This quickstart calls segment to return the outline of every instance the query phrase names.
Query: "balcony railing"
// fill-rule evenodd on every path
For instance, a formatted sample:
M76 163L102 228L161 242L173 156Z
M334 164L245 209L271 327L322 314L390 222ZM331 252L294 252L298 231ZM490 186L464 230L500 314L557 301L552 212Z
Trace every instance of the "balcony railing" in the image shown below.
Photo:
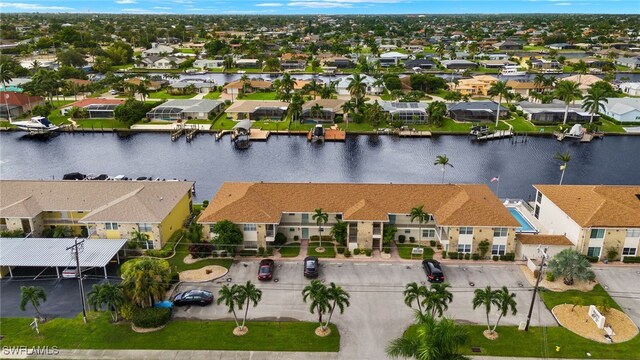
M281 222L278 226L282 227L293 226L312 226L317 227L316 223L311 221L305 222L299 221L301 222ZM323 229L325 228L329 228L336 224L336 222L328 222L322 225Z
M52 218L45 218L42 222L46 225L65 224L65 225L78 224L78 222L82 219L72 219Z

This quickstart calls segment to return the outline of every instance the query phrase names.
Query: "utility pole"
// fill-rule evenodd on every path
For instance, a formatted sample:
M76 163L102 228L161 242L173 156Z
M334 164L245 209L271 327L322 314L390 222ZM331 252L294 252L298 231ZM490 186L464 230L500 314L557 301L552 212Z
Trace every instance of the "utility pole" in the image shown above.
M77 273L78 275L80 294L80 300L81 298L83 317L84 323L87 323L87 319L86 310L84 289L83 287L82 268L80 267L79 254L80 251L83 251L84 245L84 239L79 242L77 236L74 240L74 245L66 248L66 250L72 250L75 256Z
M533 309L538 288L542 277L543 268L545 264L545 260L548 258L547 252L547 248L542 249L542 258L540 264L539 272L533 292L533 294L528 314L526 324L524 331L528 331L532 314ZM540 246L538 246L538 253L540 253Z

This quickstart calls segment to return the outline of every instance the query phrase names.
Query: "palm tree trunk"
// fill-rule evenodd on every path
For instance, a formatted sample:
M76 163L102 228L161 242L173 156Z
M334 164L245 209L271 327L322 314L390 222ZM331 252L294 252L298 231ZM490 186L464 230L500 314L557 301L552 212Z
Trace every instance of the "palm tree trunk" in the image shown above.
M322 330L324 331L328 326L329 324L333 313L336 305L336 301L334 299L334 302L332 306L330 311L329 316L324 326L322 326Z
M502 315L502 312L499 316L499 317L492 331L491 331L492 333L496 331L496 329L501 319Z
M443 166L442 171L442 184L444 184L445 172L445 165L441 165Z
M423 312L422 307L419 296L417 296L416 299L416 301L418 305L419 312L422 314Z
M317 310L319 317L319 322L322 327L322 312L320 307L318 304L317 309Z
M489 318L489 312L487 312L486 315L487 321L487 325L489 333L493 333L493 332L490 327Z
M563 165L564 167L561 174L561 178L559 184L560 185L562 185L563 180L566 168L566 164Z
M234 320L236 324L236 327L240 327L240 326L238 322L237 313L236 315L235 309L232 309L233 317L234 315Z
M502 94L499 95L499 100L497 110L496 118L496 122L495 127L496 125L496 130L497 130L499 119L500 113L500 109L502 97Z
M249 297L247 297L247 301L246 305L245 312L243 320L241 327L243 329L245 328L245 324L248 313L248 310L250 301Z
M41 314L38 308L35 304L35 303L32 302L32 304L37 314L38 318L42 318Z
M591 124L593 121L594 116L594 112L592 112L590 116L590 120L589 123Z
M567 102L566 104L564 117L563 124L566 125L568 116L569 103Z

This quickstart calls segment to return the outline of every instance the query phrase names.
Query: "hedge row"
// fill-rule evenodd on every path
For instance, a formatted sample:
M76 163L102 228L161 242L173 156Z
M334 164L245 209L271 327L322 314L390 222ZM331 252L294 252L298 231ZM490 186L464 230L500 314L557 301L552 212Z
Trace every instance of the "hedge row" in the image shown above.
M144 328L156 328L164 325L169 322L171 318L172 310L169 308L136 308L133 312L131 318L132 323L137 327Z
M631 257L629 256L625 256L623 260L623 263L640 263L640 256Z

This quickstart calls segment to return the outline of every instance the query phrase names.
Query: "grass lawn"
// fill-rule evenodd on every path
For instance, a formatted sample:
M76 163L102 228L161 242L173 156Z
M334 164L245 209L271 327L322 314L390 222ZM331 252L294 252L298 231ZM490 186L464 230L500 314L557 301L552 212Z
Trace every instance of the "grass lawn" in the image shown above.
M339 352L340 336L338 329L333 325L331 334L324 338L316 336L313 330L319 325L314 322L247 322L249 331L245 336L237 337L231 333L236 324L232 321L172 320L164 329L151 333L137 333L132 331L128 323L111 324L107 313L89 313L89 323L84 324L81 316L71 319L54 319L40 325L40 335L36 335L29 325L31 318L5 318L0 320L4 338L0 342L1 346L54 346L65 349L162 349L272 351L302 351Z
M198 119L194 120L190 120L186 121L186 124L212 124L212 121L208 120L201 119Z
M412 244L413 243L408 243L402 244L395 242L398 249L399 256L403 259L412 259L411 254L412 249L420 246L416 243ZM423 247L424 251L423 255L423 259L432 259L434 254L434 250L430 247ZM420 259L414 256L413 259Z
M188 48L182 48L178 49L180 53L190 54L194 54L196 53L194 49Z
M75 100L55 100L55 99L50 103L56 108L61 107L68 104L75 102Z
M530 122L523 118L523 117L518 116L511 120L505 122L509 123L513 128L513 131L516 132L538 132L538 131L537 127Z
M562 292L556 292L547 290L539 292L546 306L550 310L557 305L564 304L574 304L576 298L580 298L584 306L593 305L597 305L604 301L609 301L612 308L623 311L619 306L602 287L600 284L597 284L592 291L584 292L577 290L570 290Z
M224 113L221 113L219 117L214 121L211 129L214 130L231 130L236 123L238 122L231 119L227 119L227 114L223 112Z
M178 95L172 95L167 93L166 90L162 90L157 92L153 92L148 95L148 98L155 99L189 99L193 98L196 94Z
M324 242L322 246L326 250L321 253L315 251L316 247L320 246L320 242L309 242L307 253L307 256L316 256L319 258L335 258L336 254L334 244L331 242Z
M460 123L456 122L452 119L448 118L444 118L443 122L441 127L432 127L431 130L433 132L456 132L467 133L470 131L472 124L470 123Z
M296 257L299 255L300 251L300 243L288 243L280 247L279 251L282 257L288 258L291 257Z
M277 93L275 92L257 92L253 93L250 93L243 96L241 100L276 100L276 97Z
M130 127L125 123L118 121L114 119L81 119L79 120L75 120L79 128L83 128L87 129L91 128L96 129L106 129L110 128L121 129L126 129Z
M603 124L598 126L600 131L603 131L607 133L625 133L625 131L623 127L605 119L600 118L600 122Z
M178 272L202 268L202 267L212 265L219 265L224 267L228 269L234 261L232 259L222 258L218 258L201 260L191 264L186 264L183 260L189 253L187 242L186 238L183 238L181 242L177 245L176 249L176 253L171 259L167 259L172 269L177 269Z
M214 91L206 94L203 98L206 99L219 99L221 92L219 91Z

